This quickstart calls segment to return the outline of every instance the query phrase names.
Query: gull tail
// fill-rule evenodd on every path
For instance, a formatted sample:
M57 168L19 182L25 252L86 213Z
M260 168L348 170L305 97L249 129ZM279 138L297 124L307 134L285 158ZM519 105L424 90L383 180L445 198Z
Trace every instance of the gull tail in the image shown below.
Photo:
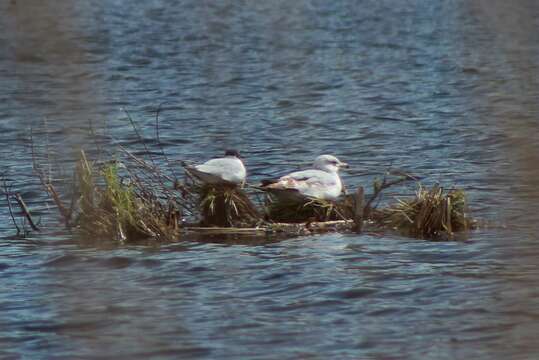
M262 179L260 183L259 187L265 187L275 183L279 182L279 179L277 178L273 178L275 179Z

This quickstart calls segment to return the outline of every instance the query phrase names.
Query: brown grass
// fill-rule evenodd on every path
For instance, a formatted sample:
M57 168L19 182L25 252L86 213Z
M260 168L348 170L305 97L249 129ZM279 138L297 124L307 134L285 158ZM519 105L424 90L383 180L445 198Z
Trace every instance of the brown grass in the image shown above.
M199 197L198 201L201 217L200 225L205 226L236 227L248 227L256 225L262 221L260 213L244 191L238 187L230 185L216 185L204 184L196 187L195 190Z
M267 200L265 209L267 220L274 222L283 222L292 223L329 221L350 219L352 218L351 211L348 204L331 201L316 199L305 199L305 201L281 201L270 198Z
M455 233L469 230L474 227L474 221L468 217L468 212L465 193L462 189L452 189L447 191L437 185L430 189L426 189L421 186L418 189L414 198L405 200L399 200L396 204L384 209L377 211L373 216L378 222L384 226L389 227L407 236L429 239L441 240L453 238Z

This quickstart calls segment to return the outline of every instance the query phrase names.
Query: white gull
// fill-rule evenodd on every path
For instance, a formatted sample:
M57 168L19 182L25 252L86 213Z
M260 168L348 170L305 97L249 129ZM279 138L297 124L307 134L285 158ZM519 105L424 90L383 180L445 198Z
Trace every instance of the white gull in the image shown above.
M212 159L202 164L196 165L185 165L185 170L191 175L204 183L213 184L230 184L243 186L246 178L246 170L238 152L235 150L227 150L224 157Z
M339 168L348 167L346 163L342 162L333 155L320 155L315 160L312 169L294 172L284 176L276 180L264 181L260 189L268 192L283 200L288 199L315 198L325 200L336 200L341 194L343 190L343 184L338 174Z

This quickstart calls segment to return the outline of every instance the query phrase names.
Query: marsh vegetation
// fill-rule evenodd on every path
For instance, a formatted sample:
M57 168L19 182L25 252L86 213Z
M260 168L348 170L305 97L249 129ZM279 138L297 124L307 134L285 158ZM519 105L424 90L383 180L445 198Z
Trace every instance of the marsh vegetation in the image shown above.
M371 230L397 232L401 235L432 240L452 240L455 234L465 232L475 227L475 222L469 217L465 192L461 189L445 189L437 184L430 188L423 187L416 176L401 172L388 172L372 184L372 191L365 198L363 187L358 187L356 191L344 195L336 201L307 198L292 200L283 200L261 192L257 186L240 187L228 184L219 185L203 183L186 172L184 178L180 179L164 168L158 166L154 155L149 160L138 156L121 145L113 153L96 158L91 160L82 148L70 182L59 191L51 178L34 158L34 170L46 191L57 207L61 220L67 228L74 229L86 238L124 242L152 239L156 241L172 241L196 232L226 235L270 236L276 234L284 237L330 231L359 232ZM396 197L380 206L382 193L389 188L405 182L415 182L418 189L413 196ZM25 215L31 222L32 218L27 209ZM164 162L170 162L163 151ZM136 126L132 121L136 134L140 136Z

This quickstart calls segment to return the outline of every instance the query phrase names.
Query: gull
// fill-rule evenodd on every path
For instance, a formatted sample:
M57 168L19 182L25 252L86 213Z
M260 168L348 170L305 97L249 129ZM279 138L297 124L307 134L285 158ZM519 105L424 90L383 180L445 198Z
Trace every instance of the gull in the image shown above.
M267 180L262 182L262 186L258 188L274 195L279 199L284 200L297 200L311 198L326 200L335 200L339 197L343 190L343 185L338 173L339 169L343 167L348 167L348 164L342 162L333 155L320 155L315 160L312 169L301 171L293 172L276 180Z
M185 165L184 167L187 173L201 181L208 184L219 184L238 185L243 186L246 179L246 170L240 156L239 152L235 150L226 150L224 157L209 160L202 164L196 165Z

